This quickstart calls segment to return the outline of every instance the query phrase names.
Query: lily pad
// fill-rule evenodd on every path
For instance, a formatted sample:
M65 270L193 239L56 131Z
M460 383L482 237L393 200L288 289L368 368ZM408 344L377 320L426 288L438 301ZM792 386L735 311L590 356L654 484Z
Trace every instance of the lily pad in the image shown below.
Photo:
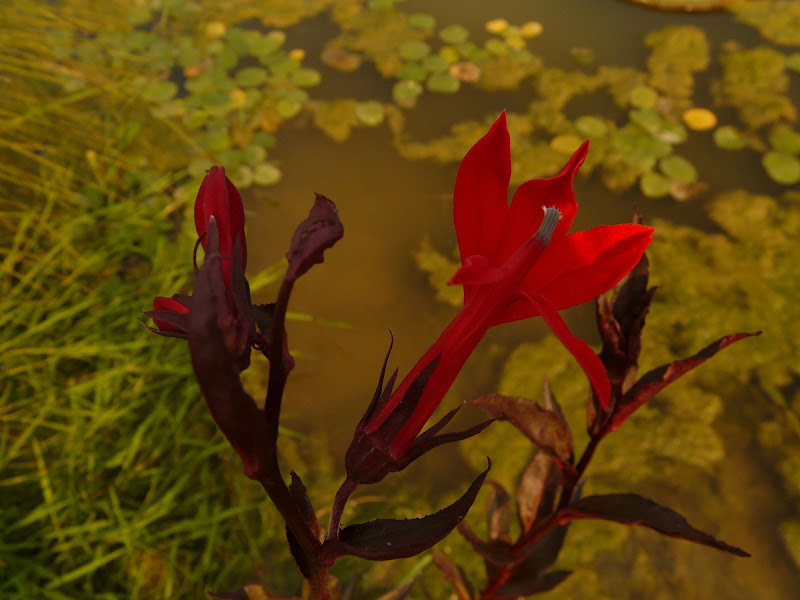
M658 159L671 153L672 149L671 145L650 135L640 128L633 125L629 125L617 131L612 135L612 143L619 152L626 163L643 171L649 171L654 167Z
M420 13L415 13L408 16L407 23L412 28L424 31L431 31L435 26L436 21L434 17L428 14Z
M774 127L769 136L770 143L774 150L787 154L800 154L800 135L790 127L782 124Z
M428 70L423 67L419 62L407 62L397 71L396 76L402 80L423 81L428 75Z
M604 137L608 134L609 130L607 123L602 119L598 117L590 115L584 115L577 118L574 123L577 130L583 135L589 138L597 138Z
M775 181L784 185L792 185L800 182L800 160L795 156L776 151L766 152L762 158L762 164L768 175Z
M265 186L275 185L280 181L282 174L280 170L272 163L262 163L255 166L253 170L253 181L257 184Z
M584 140L576 135L569 134L565 134L554 137L549 144L552 149L563 154L570 155L582 144Z
M632 106L642 109L649 109L654 107L658 99L658 94L654 89L648 86L640 85L631 90L629 100Z
M401 80L394 85L392 91L393 98L398 105L404 108L412 108L414 107L419 96L423 90L422 86L418 82L410 80Z
M469 32L464 26L453 24L455 25L449 25L440 30L439 35L440 39L445 42L451 44L459 44L465 42L469 37Z
M258 67L244 67L236 72L234 78L238 86L247 87L257 86L265 83L269 75L265 69Z
M695 107L684 111L682 118L687 127L695 131L706 131L712 129L716 126L718 121L717 116L710 110L705 108Z
M738 20L757 28L763 37L779 44L790 45L800 45L800 4L794 0L751 0L747 2L735 3L731 9Z
M643 194L648 197L655 198L666 196L669 192L671 183L669 179L660 174L650 171L645 172L640 179L640 188Z
M157 80L146 82L138 88L143 97L153 102L162 103L172 99L178 93L178 87L174 82L165 80Z
M494 34L499 34L506 30L510 25L506 19L498 18L488 21L485 25L485 27L488 32Z
M298 86L305 87L312 87L318 85L321 80L321 77L319 72L313 69L307 68L301 68L293 71L290 77L291 82Z
M696 168L686 159L680 156L672 154L663 158L659 162L660 170L670 179L686 184L692 183L696 181L698 176Z
M713 135L714 142L720 148L728 150L735 150L743 148L748 144L737 128L729 125L725 125L717 128Z
M357 118L366 125L373 126L380 124L385 119L385 110L383 104L377 101L369 101L365 102L360 102L355 105L355 113Z
M529 21L520 26L520 35L525 38L531 38L538 37L543 31L543 26L541 22L535 21Z
M432 91L440 93L455 93L460 89L461 81L448 73L436 73L429 77L426 83L427 87Z
M430 46L426 43L420 40L410 39L401 43L397 50L400 57L405 60L410 61L419 61L430 53Z

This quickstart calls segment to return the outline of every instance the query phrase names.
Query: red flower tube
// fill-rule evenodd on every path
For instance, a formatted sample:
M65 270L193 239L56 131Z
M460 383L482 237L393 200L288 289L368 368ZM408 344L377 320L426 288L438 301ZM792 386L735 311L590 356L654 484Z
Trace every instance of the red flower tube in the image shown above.
M609 289L634 267L651 240L653 229L639 225L629 224L597 227L587 231L567 234L577 209L571 183L588 150L588 141L580 147L561 171L553 178L527 181L518 188L509 207L507 196L511 172L509 136L504 112L487 134L470 149L459 167L454 194L454 218L462 264L449 283L464 286L464 305L445 330L365 425L363 432L381 437L379 429L400 404L412 384L425 369L437 361L412 413L391 440L383 440L391 457L396 460L406 453L453 382L467 359L490 327L498 324L541 315L586 371L601 404L607 408L609 401L609 383L602 364L588 345L570 333L557 311L593 299Z

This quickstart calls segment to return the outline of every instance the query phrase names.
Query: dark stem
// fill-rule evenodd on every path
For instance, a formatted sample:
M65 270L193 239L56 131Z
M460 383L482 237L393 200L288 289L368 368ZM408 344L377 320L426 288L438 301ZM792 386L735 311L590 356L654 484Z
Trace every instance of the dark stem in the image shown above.
M266 398L264 410L270 437L273 447L277 442L282 397L288 375L292 367L291 355L284 356L285 336L285 317L294 281L284 278L276 302L274 310L268 359L270 363L270 368Z
M326 541L334 539L338 539L341 518L347 502L351 494L355 491L359 484L355 481L347 477L342 484L336 493L331 512L328 529L326 537Z

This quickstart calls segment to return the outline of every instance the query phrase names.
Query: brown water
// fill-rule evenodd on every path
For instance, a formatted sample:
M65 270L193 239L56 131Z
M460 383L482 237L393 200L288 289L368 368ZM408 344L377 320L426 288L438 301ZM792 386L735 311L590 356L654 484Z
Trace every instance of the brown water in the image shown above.
M457 167L405 161L396 154L385 127L359 129L344 144L330 140L307 123L300 122L281 131L275 158L281 160L284 177L280 185L246 197L249 214L248 239L253 272L276 261L286 250L293 227L306 216L316 191L325 194L338 205L346 236L298 283L290 309L350 323L353 329L334 328L315 322L289 322L290 343L299 356L287 388L283 424L308 433L324 431L338 457L349 443L352 431L372 395L391 329L396 339L390 367L399 367L401 378L455 314L455 309L436 302L424 276L416 269L411 254L426 236L443 252L456 247L451 212L451 195ZM756 36L724 14L698 16L663 14L615 0L534 0L507 2L428 2L408 0L402 9L432 13L440 24L461 23L479 37L487 20L501 15L514 24L536 19L544 23L544 34L530 45L549 65L575 68L568 51L575 45L596 49L598 63L643 67L647 54L641 42L646 32L674 23L699 25L716 41L734 38L749 42ZM742 561L701 548L692 551L699 584L697 598L780 599L800 598L798 574L773 531L788 507L776 482L769 480L736 441L750 438L752 430L738 422L724 425L729 452L721 472L722 496L732 500L715 513L726 524L719 536L754 552L754 558ZM420 140L443 133L455 122L497 114L504 108L523 109L531 99L525 92L487 94L466 90L453 97L427 94L409 116L410 132ZM635 194L615 198L597 183L580 180L575 191L581 208L575 223L576 230L629 219L631 200L639 200L648 216L703 224L699 205L644 201ZM545 334L546 328L537 320L503 327L490 333L455 384L446 405L495 389L505 349ZM685 149L713 186L722 189L757 181L765 188L758 164L741 164L741 168L701 163L705 142ZM317 94L389 99L390 84L363 68L355 90L342 87L354 77L340 78L319 66L330 83ZM322 18L289 31L288 44L311 48L310 58L332 29ZM566 311L565 317L575 332L591 341L596 341L590 305Z

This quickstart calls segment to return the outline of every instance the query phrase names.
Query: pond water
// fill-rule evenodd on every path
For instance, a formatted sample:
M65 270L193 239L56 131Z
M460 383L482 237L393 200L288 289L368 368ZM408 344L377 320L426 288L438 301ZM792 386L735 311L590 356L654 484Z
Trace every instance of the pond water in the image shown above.
M346 235L296 287L291 308L318 318L310 322L290 321L289 338L298 360L286 390L283 424L311 435L323 431L337 456L341 456L374 389L391 330L396 343L388 365L404 374L452 318L456 309L436 301L426 276L416 268L412 254L425 238L445 254L455 247L451 200L457 165L441 166L431 162L411 162L399 156L386 127L357 129L345 143L334 142L302 119L281 130L274 157L282 162L283 180L274 187L248 192L245 202L249 211L248 240L253 271L272 264L285 252L293 226L305 217L317 191L337 203ZM716 484L730 502L716 510L722 539L749 549L755 557L743 561L702 548L691 549L698 598L787 599L799 597L800 583L797 571L774 530L789 508L779 483L768 476L746 447L754 442L751 424L726 415L720 426L728 450ZM759 39L753 30L735 22L729 14L689 15L661 13L614 0L586 0L482 2L429 2L410 0L402 5L405 12L425 11L442 23L460 23L479 37L485 22L500 15L515 24L536 19L544 24L544 33L529 46L551 66L576 67L569 51L577 46L595 49L598 63L644 67L647 54L641 40L647 32L672 24L691 24L703 28L714 44L731 38L749 43ZM426 94L408 117L410 134L421 141L447 132L453 123L498 114L503 108L523 110L532 98L524 89L502 94L464 90L453 96ZM637 191L615 197L594 178L576 182L576 196L580 206L575 229L629 220L632 202L637 201L648 219L658 217L707 227L702 201L680 203L670 200L647 200ZM540 320L534 320L493 329L466 366L445 402L447 406L496 388L504 358L516 344L549 335ZM367 67L345 79L315 60L332 27L323 17L289 28L287 45L306 48L310 65L323 72L323 85L314 96L391 99L391 84ZM713 147L709 135L681 148L712 188L754 187L767 193L777 192L756 162L739 157L723 162L705 159ZM597 341L592 307L586 304L564 313L573 331L593 343ZM671 502L702 528L704 517L678 496ZM699 90L696 103L711 105L709 94ZM450 473L441 481L457 486L460 475ZM322 318L347 322L348 328L326 325ZM703 77L718 75L719 67L714 65Z

